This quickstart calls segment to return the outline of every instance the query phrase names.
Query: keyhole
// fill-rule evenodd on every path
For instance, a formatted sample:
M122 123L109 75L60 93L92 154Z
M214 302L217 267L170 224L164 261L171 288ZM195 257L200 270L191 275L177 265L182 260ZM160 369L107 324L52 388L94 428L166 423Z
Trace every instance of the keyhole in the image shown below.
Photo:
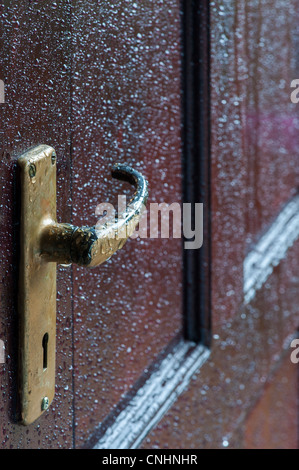
M45 333L43 337L42 343L43 351L43 368L44 370L47 369L48 355L48 341L49 337L48 333Z

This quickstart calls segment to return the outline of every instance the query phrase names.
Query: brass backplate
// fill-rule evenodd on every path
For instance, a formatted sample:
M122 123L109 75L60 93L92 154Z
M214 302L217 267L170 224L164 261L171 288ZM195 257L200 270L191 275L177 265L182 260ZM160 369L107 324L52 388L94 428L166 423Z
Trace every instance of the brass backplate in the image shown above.
M40 145L28 151L17 160L20 167L21 189L20 258L19 287L19 326L19 386L21 409L21 420L24 425L31 424L46 410L54 397L55 385L56 313L56 263L44 261L40 254L40 235L43 227L52 221L56 221L56 161L54 148L44 145Z

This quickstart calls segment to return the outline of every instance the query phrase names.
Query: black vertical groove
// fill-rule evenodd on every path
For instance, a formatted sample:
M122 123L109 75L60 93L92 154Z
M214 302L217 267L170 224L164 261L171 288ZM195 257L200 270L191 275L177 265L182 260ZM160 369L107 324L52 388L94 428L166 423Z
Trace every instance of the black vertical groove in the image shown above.
M204 0L182 1L183 58L182 62L183 114L183 200L192 204L194 210L194 203L203 203L204 212L203 245L199 250L183 250L184 266L184 334L186 339L210 346L211 340L211 277L210 273L211 255L211 227L210 212L211 208L210 179L210 77L209 0Z

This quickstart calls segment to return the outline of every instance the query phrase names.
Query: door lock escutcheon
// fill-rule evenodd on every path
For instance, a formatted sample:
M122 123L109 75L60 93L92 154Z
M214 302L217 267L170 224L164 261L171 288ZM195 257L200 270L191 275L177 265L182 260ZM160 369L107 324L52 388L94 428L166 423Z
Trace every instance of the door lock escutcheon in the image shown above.
M18 160L20 170L21 200L19 292L19 384L21 415L21 422L26 425L35 421L49 406L54 398L55 388L56 311L56 263L63 264L75 263L81 266L94 267L104 262L123 246L134 231L139 221L148 196L147 181L139 172L125 165L117 164L112 168L112 177L132 183L135 187L135 194L124 212L115 219L100 226L90 227L79 227L65 223L56 223L56 155L52 146L40 145L24 153Z

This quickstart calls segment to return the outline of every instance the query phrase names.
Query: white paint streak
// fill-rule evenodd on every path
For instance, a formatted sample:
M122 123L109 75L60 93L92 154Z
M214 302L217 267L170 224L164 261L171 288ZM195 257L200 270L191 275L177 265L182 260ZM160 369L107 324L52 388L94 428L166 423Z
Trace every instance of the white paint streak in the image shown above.
M295 196L285 207L278 216L267 232L262 237L252 251L246 257L244 261L244 302L249 303L255 296L256 292L265 282L273 270L286 255L287 251L299 237L299 196Z
M159 421L181 393L187 388L193 375L202 365L207 359L209 355L209 350L201 345L197 346L193 343L181 340L161 363L135 395L127 406L118 416L113 424L93 448L98 449L120 449L137 448L141 443L148 433Z

